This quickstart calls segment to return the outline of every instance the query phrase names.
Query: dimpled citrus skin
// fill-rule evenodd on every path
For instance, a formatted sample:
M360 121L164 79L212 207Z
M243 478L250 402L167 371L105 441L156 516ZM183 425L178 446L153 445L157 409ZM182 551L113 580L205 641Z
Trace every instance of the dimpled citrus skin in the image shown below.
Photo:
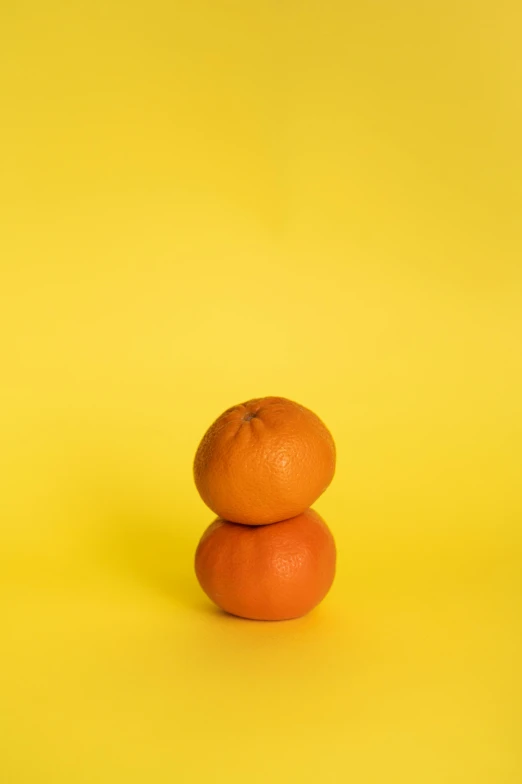
M311 411L296 403L281 397L266 397L252 400L228 409L207 430L196 453L194 464L194 477L197 488L203 500L214 513L225 520L251 525L263 525L287 519L301 513L315 502L331 482L335 469L335 446L331 434L319 418Z
M202 588L209 598L228 613L248 619L271 621L294 619L308 613L327 595L335 575L336 552L334 539L326 524L314 510L309 509L296 517L266 526L246 526L217 519L205 531L197 548L195 560L196 575Z

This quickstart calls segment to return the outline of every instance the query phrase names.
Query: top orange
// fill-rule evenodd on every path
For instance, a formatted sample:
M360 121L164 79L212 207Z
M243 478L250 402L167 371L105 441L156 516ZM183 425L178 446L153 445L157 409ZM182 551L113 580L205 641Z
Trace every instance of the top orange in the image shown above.
M319 418L311 411L296 403L281 397L267 397L251 400L228 409L207 430L198 448L194 463L194 475L197 488L203 500L212 511L225 520L252 525L269 524L296 516L313 504L331 482L335 469L335 446L331 434Z

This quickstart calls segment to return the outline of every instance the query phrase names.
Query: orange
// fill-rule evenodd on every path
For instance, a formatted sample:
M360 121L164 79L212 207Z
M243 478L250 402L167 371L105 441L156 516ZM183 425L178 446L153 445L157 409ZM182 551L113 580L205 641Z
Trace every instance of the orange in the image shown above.
M336 553L334 539L327 525L314 510L309 509L296 517L266 526L248 526L217 519L205 531L196 550L195 565L197 578L206 595L224 610L234 615L250 619L271 621L292 619L304 615L315 607L326 595L332 584L335 573Z
M281 397L266 397L251 400L228 409L207 430L198 448L194 463L194 477L197 488L203 500L214 513L228 521L253 525L273 523L298 515L314 503L331 482L335 469L335 445L330 432L314 413L301 405Z

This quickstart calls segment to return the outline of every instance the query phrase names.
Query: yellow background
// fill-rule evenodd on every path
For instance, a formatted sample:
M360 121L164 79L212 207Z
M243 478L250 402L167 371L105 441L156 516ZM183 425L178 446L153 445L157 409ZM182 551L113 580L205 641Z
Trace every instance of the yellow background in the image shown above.
M522 193L522 12L519 2L210 1L2 2L0 14L0 322L1 333L0 483L0 779L7 784L143 782L382 782L515 784L521 780L521 680ZM338 446L338 475L317 506L338 540L338 577L329 597L309 618L282 624L246 623L215 612L196 584L191 561L200 534L212 518L192 486L192 457L202 433L223 408L265 393L291 397L315 410L331 428Z

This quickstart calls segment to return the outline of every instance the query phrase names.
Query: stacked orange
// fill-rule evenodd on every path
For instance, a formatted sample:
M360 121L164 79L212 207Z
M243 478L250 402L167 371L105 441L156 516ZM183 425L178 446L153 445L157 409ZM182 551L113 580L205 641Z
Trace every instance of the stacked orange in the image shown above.
M228 409L207 430L198 448L194 463L194 475L196 486L204 502L218 517L205 531L198 545L195 560L196 575L203 590L220 608L234 615L255 620L283 620L300 617L310 611L325 597L331 586L335 575L336 550L333 536L323 519L310 507L331 483L335 469L335 445L329 430L312 411L285 398L266 397L251 400Z

